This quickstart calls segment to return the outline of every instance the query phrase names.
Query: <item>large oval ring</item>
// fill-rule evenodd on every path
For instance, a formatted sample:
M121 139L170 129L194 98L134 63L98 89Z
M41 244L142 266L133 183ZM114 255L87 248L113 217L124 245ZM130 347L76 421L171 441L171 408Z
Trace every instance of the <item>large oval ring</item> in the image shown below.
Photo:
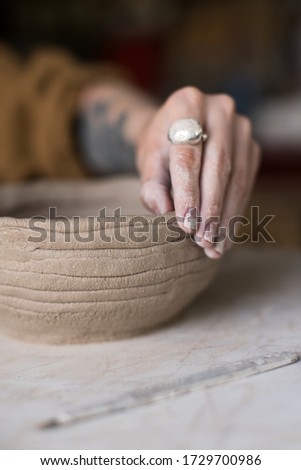
M208 137L204 132L198 121L192 118L188 118L186 119L181 119L174 122L170 128L168 134L168 139L171 143L176 144L189 144L193 145L197 144L202 141L206 141Z

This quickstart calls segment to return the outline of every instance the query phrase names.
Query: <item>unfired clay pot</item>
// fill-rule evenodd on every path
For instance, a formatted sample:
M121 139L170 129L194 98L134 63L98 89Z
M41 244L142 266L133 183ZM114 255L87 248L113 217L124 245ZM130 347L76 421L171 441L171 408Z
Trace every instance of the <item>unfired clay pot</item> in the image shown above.
M55 343L99 341L136 335L166 322L176 315L210 283L216 270L217 263L207 258L202 250L178 228L172 215L167 215L159 219L152 215L147 215L139 201L139 182L134 178L120 178L75 182L40 182L0 187L0 330L24 340ZM106 214L102 211L98 219L99 210L106 207ZM121 215L112 212L121 207ZM50 219L49 207L53 208Z

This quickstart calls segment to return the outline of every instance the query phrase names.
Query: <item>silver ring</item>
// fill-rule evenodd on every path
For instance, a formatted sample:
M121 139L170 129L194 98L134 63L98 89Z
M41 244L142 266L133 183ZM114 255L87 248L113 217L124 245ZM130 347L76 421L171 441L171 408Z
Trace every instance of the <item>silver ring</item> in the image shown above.
M197 144L202 141L205 142L208 137L204 132L197 120L190 118L186 119L181 119L174 122L170 128L168 134L168 139L171 143L176 144L188 144L193 145Z

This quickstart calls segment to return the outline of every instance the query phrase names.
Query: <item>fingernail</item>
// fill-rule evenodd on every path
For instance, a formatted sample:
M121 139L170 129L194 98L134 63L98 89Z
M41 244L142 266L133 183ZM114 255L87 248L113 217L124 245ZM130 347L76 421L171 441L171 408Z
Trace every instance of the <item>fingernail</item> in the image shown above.
M157 215L163 215L173 210L173 206L167 201L155 201L152 207L149 206L152 212L153 212Z
M224 240L216 243L215 248L221 255L223 255L230 250L233 244L230 239L226 239Z
M224 241L217 241L215 245L215 250L222 255L223 255L226 249L226 240L222 240Z
M189 208L184 217L183 226L188 230L192 231L196 231L197 226L196 209L194 208Z
M216 249L210 248L204 248L204 251L207 257L211 259L216 259L214 260L221 258L222 254L217 251Z
M204 240L212 244L215 244L218 233L219 223L217 222L210 222L209 224L205 226L205 228L203 236Z

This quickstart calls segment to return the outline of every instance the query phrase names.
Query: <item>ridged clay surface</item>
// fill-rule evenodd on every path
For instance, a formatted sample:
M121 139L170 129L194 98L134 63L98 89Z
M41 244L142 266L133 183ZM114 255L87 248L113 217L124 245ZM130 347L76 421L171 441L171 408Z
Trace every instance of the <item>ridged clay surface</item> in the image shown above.
M173 318L189 304L211 281L216 270L217 263L207 258L202 250L188 237L173 230L177 225L169 223L171 215L166 215L158 220L154 215L148 215L139 202L139 182L134 178L125 177L93 181L73 182L38 182L0 187L0 329L6 333L17 338L38 342L61 343L101 341L140 334ZM121 215L128 214L122 218L115 216L104 225L104 218L96 222L98 211L105 207L109 216L114 209L121 207ZM51 221L48 216L50 207L57 207L57 216L64 216L69 219ZM47 217L35 220L35 228L43 228L43 240L40 232L31 230L32 216ZM89 240L83 242L80 237ZM80 216L76 221L73 216Z

